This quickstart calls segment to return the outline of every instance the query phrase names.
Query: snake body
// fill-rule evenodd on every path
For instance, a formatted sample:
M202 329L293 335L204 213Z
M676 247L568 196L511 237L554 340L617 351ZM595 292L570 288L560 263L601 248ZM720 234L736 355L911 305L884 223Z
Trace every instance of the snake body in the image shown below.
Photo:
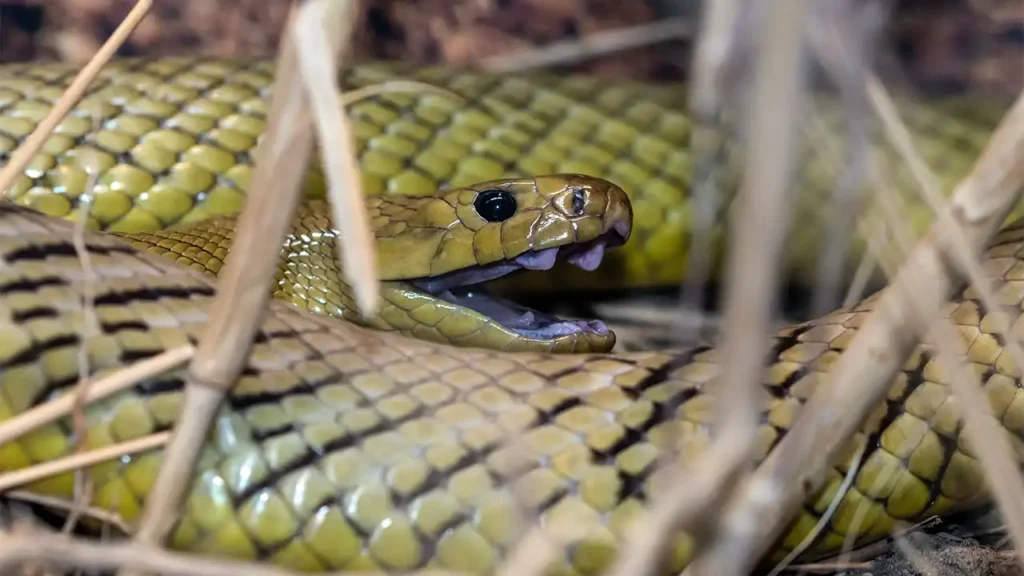
M447 345L361 327L276 300L272 301L243 374L217 419L171 544L181 550L262 560L304 570L404 570L429 567L488 574L537 521L570 541L551 570L567 574L597 573L618 553L624 529L657 486L673 480L655 464L668 451L691 463L706 445L722 357L714 347L639 353L515 353ZM101 177L89 219L92 228L137 235L237 211L243 198L249 151L259 130L269 64L169 60L118 62L105 72L106 86L79 107L108 118L97 132L86 115L68 118L15 188L13 202L0 205L0 414L5 419L71 389L78 378L78 351L84 344L92 374L101 375L195 339L206 320L215 284L209 275L170 259L135 247L142 239L90 231L85 238L93 275L86 275L72 244L74 206L86 188L85 164L100 165ZM670 107L683 101L675 90L635 85L598 90L596 79L511 79L438 70L401 73L442 83L469 96L464 108L436 96L390 95L353 109L368 189L433 193L438 182L457 187L495 178L557 172L610 176L631 195L635 227L621 258L626 286L675 278L680 270L662 268L658 250L677 251L685 214L685 151L686 116ZM774 550L776 556L798 545L836 497L859 442L867 443L852 485L808 555L836 549L848 537L862 541L886 535L897 524L984 503L982 468L960 436L962 414L927 343L919 348L820 489L810 497ZM774 334L771 364L765 374L759 449L761 458L779 441L872 308L874 298ZM973 290L958 293L949 306L1001 422L1015 440L1024 427L1024 399L1018 370L1008 358ZM89 406L87 447L100 447L172 427L181 401L181 369ZM68 67L31 64L0 69L0 143L12 149L42 115L73 72ZM92 467L94 505L113 510L130 523L137 518L161 460L160 450ZM1024 226L1010 226L994 241L985 261L1004 304L1021 309ZM0 448L0 470L12 470L66 455L72 443L70 422L60 420ZM25 489L60 497L72 495L73 476L66 474L34 483ZM690 538L678 533L664 567L677 572L690 558ZM100 333L83 339L85 283L93 293ZM940 127L960 149L984 139L961 124ZM371 65L349 74L352 83L377 81L397 68ZM655 217L645 203L682 209L667 208ZM313 174L311 193L323 186Z
M563 265L507 284L516 290L622 288L677 284L686 265L688 233L694 211L689 198L692 163L688 142L695 126L688 113L686 86L617 82L576 75L535 74L522 76L415 67L389 63L370 63L355 66L340 77L344 90L362 88L390 80L417 80L445 89L455 97L431 92L387 93L357 101L348 107L365 188L368 195L432 195L441 188L456 188L490 180L562 173L584 174L609 180L628 192L634 211L633 235L627 245L609 254L598 272L585 272ZM56 131L10 192L15 202L54 216L76 218L77 204L88 183L90 165L99 172L89 219L90 227L116 232L148 232L239 212L252 176L252 151L264 127L273 61L227 61L185 58L117 59L104 68L86 97ZM1008 103L946 99L904 103L901 110L918 148L946 191L967 172ZM826 98L818 107L822 126L797 178L799 185L787 263L794 276L810 270L829 227L820 207L833 191L843 162L844 119L840 107ZM12 151L47 112L78 71L74 66L31 62L0 66L0 154ZM916 184L893 151L881 145L882 157L890 161L892 190L904 193L917 232L921 232L930 214L918 197ZM323 174L315 166L305 182L308 197L324 196ZM730 190L731 171L723 170L723 190Z

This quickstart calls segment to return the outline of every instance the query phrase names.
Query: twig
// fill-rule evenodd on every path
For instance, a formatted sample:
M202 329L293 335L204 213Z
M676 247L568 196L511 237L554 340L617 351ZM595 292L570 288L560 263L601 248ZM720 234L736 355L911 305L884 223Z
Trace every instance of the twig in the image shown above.
M220 403L242 369L271 293L270 283L277 268L277 257L297 208L301 187L312 153L314 143L313 120L297 61L299 57L296 36L309 33L297 28L293 12L287 26L277 66L266 130L256 153L255 173L246 206L239 219L234 247L220 276L209 319L190 367L180 418L142 516L136 539L146 545L158 545L169 533L176 519L200 450ZM337 53L342 42L347 43L353 26L352 22L335 23L319 22L321 26L338 25L337 45L322 48ZM298 11L309 10L309 5L300 5Z
M849 561L850 553L856 549L856 543L859 536L862 532L861 528L867 515L871 510L870 503L866 500L860 502L855 508L849 524L849 528L844 536L839 559L840 563ZM878 493L893 477L898 471L898 465L889 463L882 466L881 470L875 477L866 492L870 494Z
M899 115L895 105L882 84L875 77L869 77L867 84L867 88L871 103L882 120L883 127L917 181L927 205L937 214L941 211L945 200L939 191L936 179L915 149L910 135ZM950 230L952 252L957 264L965 270L969 280L978 292L982 302L992 316L997 334L1004 338L1007 347L1016 365L1024 367L1024 352L1018 340L1011 332L1012 319L998 304L996 296L985 276L978 258L971 252L966 240L958 228Z
M186 345L133 364L93 383L89 388L85 401L89 402L105 397L136 384L145 379L174 368L189 360L195 349L190 345ZM22 413L0 424L0 447L35 428L54 421L72 411L75 400L73 395L67 394L37 407Z
M768 340L763 337L769 330L780 273L776 264L780 256L788 220L787 199L796 130L797 106L803 87L801 50L805 0L791 0L772 9L764 23L763 47L755 81L756 96L747 151L748 164L740 194L738 220L729 240L735 251L729 259L726 279L724 356L730 358L722 373L722 395L729 401L717 403L714 436L706 457L693 464L692 476L685 475L667 495L655 496L649 519L635 522L626 533L627 552L620 556L611 574L626 576L651 573L662 557L662 552L676 530L686 531L715 513L719 504L729 495L738 476L746 470L756 445L758 401L756 382L760 381ZM695 549L700 549L705 530L696 530ZM723 573L710 569L707 574Z
M73 452L79 453L84 450L88 436L88 425L85 415L84 406L91 384L88 349L90 339L100 332L94 304L96 275L91 263L90 255L85 243L85 233L94 187L98 178L99 168L91 156L85 163L88 176L87 183L78 208L78 218L73 231L73 245L83 271L83 284L82 309L83 313L82 334L77 355L79 376L79 380L73 392L74 402L71 412L74 432ZM81 511L90 505L92 489L92 477L81 470L77 470L75 476L76 508L67 516L62 532L69 533L76 524ZM98 113L94 118L94 129L98 130L99 118Z
M465 98L453 91L423 82L404 80L388 80L379 84L375 84L353 89L340 93L341 104L346 107L356 102L378 95L394 93L407 93L434 94L451 98L460 104L465 103Z
M942 522L937 516L931 516L912 525L897 526L890 539L884 540L879 540L853 550L843 555L847 560L841 560L839 556L834 556L812 563L793 565L790 570L797 572L819 572L824 571L830 574L836 571L858 566L869 568L871 564L869 560L876 558L888 550L891 545L891 539L902 536L923 528L930 528Z
M812 563L793 566L790 571L803 574L814 574L833 575L839 572L849 570L869 570L874 566L872 562L829 562L825 563Z
M701 116L709 117L716 116L722 100L722 85L728 65L737 52L734 48L738 37L738 27L741 17L741 6L747 0L721 0L707 5L702 23L702 29L694 60L694 73L695 83L691 106Z
M719 194L715 175L716 165L724 148L722 142L724 138L723 111L725 107L724 87L727 66L739 51L732 49L737 42L741 0L723 0L707 4L694 60L694 88L689 106L696 123L690 141L690 148L693 158L693 216L686 268L682 281L682 297L680 301L680 317L676 325L681 345L696 342L703 327L700 322L686 322L700 319L699 313L704 309L704 288L711 271L713 239L719 205Z
M914 567L918 574L925 576L937 576L936 566L922 554L912 546L905 536L900 535L894 538L895 544Z
M170 436L170 432L161 432L155 434L58 459L45 462L37 465L0 475L0 492L47 477L69 471L91 466L98 463L125 455L152 449L164 445Z
M861 470L861 463L867 447L866 438L858 448L845 477L839 489L827 508L813 528L796 547L792 550L774 567L768 576L776 576L784 570L809 547L813 544L822 530L826 527L856 478L857 473Z
M827 314L837 303L843 269L847 256L849 240L853 235L864 180L863 176L869 143L866 119L868 115L867 97L864 87L881 22L878 3L868 2L851 2L847 0L831 0L814 3L814 23L808 27L809 46L836 86L846 111L847 159L837 179L828 221L829 232L824 249L818 260L817 280L812 300L811 315L816 316Z
M304 31L297 35L298 63L316 118L315 126L328 185L334 224L337 229L345 231L337 239L344 277L352 288L357 308L365 318L376 312L380 295L374 238L368 222L360 172L346 114L339 100L338 64L332 52L337 52L341 47L328 50L330 43L323 23L344 22L351 27L356 20L356 3L352 1L324 0L307 0L307 4L297 15L296 26Z
M478 64L482 69L494 72L520 72L537 69L569 65L607 54L625 51L670 41L685 39L693 35L692 19L686 18L667 18L656 22L595 33L576 40L554 43L544 47L518 53L494 56L480 60Z
M950 379L950 386L963 405L964 430L986 473L986 477L1018 550L1024 548L1024 506L1020 503L1024 492L1024 482L1018 472L1016 455L1004 434L993 418L990 404L982 391L982 383L975 372L962 360L966 352L964 344L956 332L956 327L947 319L935 325L934 334L941 353L938 362L956 362L954 369L957 375ZM1012 321L999 304L988 280L976 255L972 253L962 232L957 226L949 231L947 242L957 264L966 272L972 286L977 290L995 325L996 332L1004 338L1006 348L1016 365L1024 367L1024 354L1015 335L1011 330ZM880 84L872 78L869 87L872 99L883 119L888 132L910 165L923 190L928 204L937 211L943 202L931 174L914 149L913 145L891 101ZM889 214L893 224L904 221L897 214ZM905 245L909 244L909 233L904 233L899 239Z
M1002 493L1001 507L1011 509L1011 516L1020 514L1017 504L1024 489L1016 474L1016 459L1010 445L992 420L987 401L981 391L982 384L975 373L962 359L966 351L951 322L945 319L937 325L934 332L942 355L937 361L958 361L954 368L956 375L951 379L954 392L964 403L965 434L976 435L971 439L990 478L999 475L997 482L997 500ZM912 248L913 235L906 225L906 216L898 197L888 193L888 188L877 173L873 172L877 194L888 229L893 231L897 255L890 255L881 250L874 238L869 237L869 252L881 262L883 270L891 277L898 271L898 264ZM922 180L926 181L932 177L914 150L908 135L904 130L898 116L883 91L880 114L904 155L909 156L923 174ZM956 234L951 234L950 242L970 264L963 267L977 271L971 280L975 287L983 286L988 292L988 279L983 277L976 257L972 256ZM990 310L1002 312L992 294L986 305ZM933 206L941 204L941 198L931 197L929 201ZM846 538L848 542L856 531L851 527ZM1007 331L1007 341L1015 337ZM929 189L928 193L938 195L937 191ZM861 517L861 509L857 508L857 517Z
M993 492L996 502L1013 538L1016 550L1024 550L1024 506L1021 501L1024 490L1024 482L1019 473L1019 461L1004 431L993 415L987 395L983 392L981 379L962 359L966 352L964 344L949 319L939 323L935 331L937 341L943 352L938 361L957 362L950 384L954 395L958 397L963 407L964 433L985 471L986 482Z
M744 573L750 570L806 495L806 488L820 485L822 474L871 408L881 402L894 376L934 316L943 307L955 285L954 272L946 268L945 259L950 249L948 229L962 225L971 252L979 253L1019 200L1024 172L1024 94L1000 124L971 174L958 185L951 201L929 234L917 245L892 283L877 301L876 308L836 364L829 385L818 389L803 409L795 425L764 462L740 497L727 508L731 530L720 539L712 553L723 573Z
M64 118L70 110L81 98L90 83L116 52L149 11L152 5L152 0L139 0L133 8L107 41L102 45L95 55L82 69L47 115L12 155L0 173L0 193L5 194L15 180L41 148L56 127Z
M534 526L518 544L514 547L509 556L496 571L496 576L530 576L547 574L551 567L553 562L564 550L564 546L568 543L565 539L559 540L555 538L540 526Z
M861 260L856 270L842 303L842 308L850 307L863 298L867 289L868 284L877 265L877 260L871 255L865 254Z
M3 496L8 500L17 501L40 505L57 510L75 511L79 508L77 503L60 498L38 494L30 491L14 490L5 492ZM79 513L107 525L113 525L124 534L130 534L130 529L121 516L104 509L93 506L88 506Z
M831 172L843 169L838 158L842 154L834 146L827 126L817 114L812 113L806 128L816 156L826 162L826 170ZM849 307L861 300L878 263L873 253L867 251L862 256L843 301L843 307ZM862 236L869 239L886 233L887 229L881 219L877 218L866 226L854 218ZM868 160L872 157L865 153L866 158L853 162L848 161L844 166L848 169L852 163L865 164L862 168L869 170L872 165ZM819 286L824 277L831 276L832 272L819 265ZM832 256L846 250L838 251L836 245L830 244L826 249L826 255L829 249L833 249ZM823 300L818 298L825 295L816 290L815 300L820 304ZM843 193L853 193L852 189L846 189ZM854 143L858 146L863 143Z
M936 361L957 362L953 369L957 375L951 379L954 394L960 398L964 407L965 433L970 435L989 478L996 478L996 499L1010 518L1011 526L1024 526L1024 512L1018 504L1024 487L1016 472L1015 455L1002 433L991 419L989 405L981 392L982 384L975 373L962 360L966 351L952 324L947 320L934 327L934 334L942 356ZM937 213L941 209L943 200L936 188L934 178L917 153L895 107L882 86L873 77L869 81L869 93L889 136L912 169L925 194L927 202ZM960 228L953 228L946 237L957 262L968 274L971 284L979 293L985 306L994 317L998 314L996 329L1005 339L1012 358L1022 366L1024 356L1010 329L1011 320L999 305L976 256L971 253ZM886 192L888 188L877 173L873 172L878 200L886 219L885 225L895 239L897 255L891 258L869 237L870 254L881 261L883 269L890 277L896 274L898 264L912 248L913 234L907 229L904 210L897 196Z
M132 542L106 543L95 543L55 534L43 533L12 533L0 538L0 573L9 574L21 564L29 562L42 562L65 568L83 568L97 570L131 569L158 573L163 576L299 576L297 572L261 563L213 558L173 552ZM458 576L457 573L438 571L407 572L406 576ZM345 572L344 576L369 576L375 572ZM325 576L331 573L320 573Z

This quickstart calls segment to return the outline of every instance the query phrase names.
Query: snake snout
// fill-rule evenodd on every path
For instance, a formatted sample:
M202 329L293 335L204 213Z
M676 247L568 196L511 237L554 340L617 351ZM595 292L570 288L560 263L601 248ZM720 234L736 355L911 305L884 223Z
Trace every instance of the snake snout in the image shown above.
M633 216L632 206L628 196L622 188L607 181L608 189L606 193L608 205L605 212L606 232L613 232L619 236L621 240L617 245L625 244L631 236Z

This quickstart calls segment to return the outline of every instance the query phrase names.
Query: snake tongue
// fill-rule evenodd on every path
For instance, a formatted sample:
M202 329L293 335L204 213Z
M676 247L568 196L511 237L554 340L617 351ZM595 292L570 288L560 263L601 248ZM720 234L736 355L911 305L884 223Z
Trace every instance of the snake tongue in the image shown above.
M577 252L568 256L567 260L571 263L587 271L592 271L598 268L603 259L606 244L603 240L598 240L581 252Z
M585 244L566 246L562 254L566 261L587 271L596 270L602 262L607 244L606 238L600 238L596 240ZM527 252L515 258L516 263L529 270L549 270L555 265L560 251L560 247L554 247L537 251Z
M527 252L515 258L515 262L519 264L524 268L531 270L548 270L552 268L556 262L559 248L557 247L535 251Z

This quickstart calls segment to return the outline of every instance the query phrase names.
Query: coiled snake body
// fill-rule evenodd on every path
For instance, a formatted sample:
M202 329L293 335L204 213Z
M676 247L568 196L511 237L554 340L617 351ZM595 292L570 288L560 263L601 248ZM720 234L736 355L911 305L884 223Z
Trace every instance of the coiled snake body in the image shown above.
M599 328L542 321L545 332L519 314L504 337L455 343L528 351L513 352L445 344L474 330L456 326L465 310L435 302L433 312L381 315L377 331L343 321L345 288L329 276L334 256L308 247L333 244L324 211L313 200L303 208L294 237L304 247L285 252L279 284L284 301L272 301L246 369L217 420L171 545L181 549L269 561L304 570L405 570L427 567L489 573L540 515L550 529L572 525L574 538L553 570L568 574L597 572L617 553L623 528L659 483L673 481L654 464L668 450L691 462L705 445L721 357L715 348L615 354ZM194 339L205 321L214 283L202 270L215 272L230 243L230 215L239 209L249 172L249 153L260 131L270 64L169 59L117 62L104 72L104 86L61 125L0 208L0 419L71 390L78 377L77 351L84 344L93 374L101 375ZM378 238L395 238L409 261L383 260L384 276L425 297L424 283L507 264L544 269L557 254L588 269L604 246L630 240L604 260L626 286L675 280L682 268L662 265L681 249L685 214L687 120L680 95L668 87L623 86L599 89L597 79L513 78L368 65L349 74L351 85L378 80L393 73L441 83L468 98L459 106L440 96L386 95L352 109L366 185L369 191L433 195L442 183L451 189L436 196L371 201ZM984 502L982 472L969 447L960 442L960 412L944 373L921 346L821 490L808 500L775 552L792 549L808 534L835 496L860 441L868 444L853 483L810 554L834 550L851 532L859 541L886 535L896 524ZM873 299L777 333L763 394L760 455L780 439L873 305ZM89 406L87 447L108 445L171 427L179 410L181 370ZM1024 399L1017 370L1005 355L975 294L967 289L950 306L1001 422L1016 435L1024 428ZM0 146L9 151L28 133L73 74L71 67L31 64L0 68ZM93 503L135 520L162 458L158 451L93 467ZM0 470L12 470L69 453L71 424L61 420L0 448ZM1010 227L997 238L986 258L1005 303L1020 307L1024 228ZM94 276L86 276L72 245L72 219L92 165L101 169L90 207L90 227L128 234L127 240L94 230L86 238ZM951 122L934 141L951 143L956 163L985 140L978 126ZM82 338L84 283L90 283L101 333ZM25 487L39 493L70 497L74 479L67 473ZM689 560L689 538L679 534L665 566L677 572ZM554 172L606 176L623 188L586 176L524 177ZM323 187L315 172L308 183L313 196ZM106 118L96 131L90 112ZM601 352L559 354L538 350Z

